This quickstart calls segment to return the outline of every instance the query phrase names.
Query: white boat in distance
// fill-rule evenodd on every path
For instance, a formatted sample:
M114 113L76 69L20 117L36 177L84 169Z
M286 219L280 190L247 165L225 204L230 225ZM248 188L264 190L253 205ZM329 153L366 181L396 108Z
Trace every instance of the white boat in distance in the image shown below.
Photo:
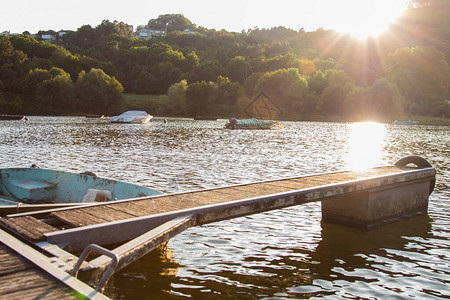
M147 123L151 120L153 116L144 111L127 111L118 116L114 116L110 118L110 122L113 123L139 123L143 124Z

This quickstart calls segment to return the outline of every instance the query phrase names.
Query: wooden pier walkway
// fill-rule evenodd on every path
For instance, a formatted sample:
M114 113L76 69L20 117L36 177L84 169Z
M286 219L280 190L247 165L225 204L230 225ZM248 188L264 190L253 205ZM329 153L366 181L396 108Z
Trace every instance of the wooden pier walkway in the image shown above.
M142 198L131 201L101 203L70 209L53 210L19 214L0 219L1 225L32 242L46 241L48 234L71 229L148 216L152 216L206 206L228 203L245 199L252 199L271 195L284 194L338 183L342 183L404 172L404 169L396 167L380 167L359 172L353 171L339 172L257 183L238 185L227 187ZM309 202L312 198L303 197L288 204L293 205ZM258 212L274 209L271 205L265 209L261 207ZM276 208L290 206L286 204ZM219 219L225 219L229 216L224 216ZM114 237L116 243L117 237Z
M186 229L190 227L251 214L317 201L366 194L370 191L377 191L386 187L411 185L417 182L426 188L426 206L428 202L428 194L433 190L436 171L431 167L419 167L411 168L399 165L395 166L379 167L362 171L345 171L230 186L226 187L133 199L131 200L94 204L86 206L12 215L0 219L0 226L12 233L54 255L61 257L70 252L82 250L91 243L104 246L123 244L111 251L118 260L116 271L124 267ZM87 263L81 270L88 272L105 270L112 260L103 255ZM411 212L424 209L423 205L411 208ZM64 271L71 271L69 266ZM53 249L56 244L59 250Z

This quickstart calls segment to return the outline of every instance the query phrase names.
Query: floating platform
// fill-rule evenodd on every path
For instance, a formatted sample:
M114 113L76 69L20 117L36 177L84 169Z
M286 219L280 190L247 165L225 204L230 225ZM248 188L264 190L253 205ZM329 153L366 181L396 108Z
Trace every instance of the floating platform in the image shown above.
M323 221L340 223L367 229L398 219L427 211L429 195L434 187L436 171L424 159L417 157L409 157L401 160L394 166L379 167L362 171L345 171L230 186L226 187L133 199L115 202L94 204L88 206L59 209L11 215L0 219L0 226L61 260L65 260L73 252L85 249L78 262L64 265L61 269L74 275L80 270L93 280L100 280L100 290L111 274L131 263L183 231L190 227L316 201L322 201ZM104 254L89 262L84 259L91 250ZM116 248L109 250L102 248L114 244Z

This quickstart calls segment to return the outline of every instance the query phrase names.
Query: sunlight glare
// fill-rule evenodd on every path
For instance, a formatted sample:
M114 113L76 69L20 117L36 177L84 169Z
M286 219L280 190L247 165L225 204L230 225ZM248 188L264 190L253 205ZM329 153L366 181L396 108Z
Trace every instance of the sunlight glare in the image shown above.
M403 13L407 6L406 0L342 0L340 9L335 12L341 16L335 19L335 30L344 34L349 34L357 38L361 38L374 37L386 31L393 22Z
M369 168L380 165L383 151L385 134L386 134L386 128L383 124L371 122L363 122L351 124L351 130L348 145L348 168L355 170L360 170Z

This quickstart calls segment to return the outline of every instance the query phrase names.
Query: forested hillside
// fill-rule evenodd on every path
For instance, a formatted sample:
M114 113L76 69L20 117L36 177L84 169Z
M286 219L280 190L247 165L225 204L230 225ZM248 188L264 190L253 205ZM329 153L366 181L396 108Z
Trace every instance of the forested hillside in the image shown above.
M366 40L360 40L328 30L319 29L313 32L297 31L282 27L267 29L256 28L237 33L213 30L197 26L183 16L174 14L162 15L137 28L161 29L168 33L164 36L157 36L150 39L138 39L132 27L122 22L106 20L94 28L87 24L72 32L68 32L51 44L27 33L0 37L0 114L8 113L56 115L77 114L113 114L128 109L122 93L133 94L160 95L156 103L143 103L142 108L155 115L192 116L198 115L237 116L242 113L242 106L262 91L279 104L282 112L281 119L310 120L312 116L331 117L336 116L350 120L390 120L402 115L422 115L450 118L449 90L450 80L450 0L415 0L390 31L382 36Z

